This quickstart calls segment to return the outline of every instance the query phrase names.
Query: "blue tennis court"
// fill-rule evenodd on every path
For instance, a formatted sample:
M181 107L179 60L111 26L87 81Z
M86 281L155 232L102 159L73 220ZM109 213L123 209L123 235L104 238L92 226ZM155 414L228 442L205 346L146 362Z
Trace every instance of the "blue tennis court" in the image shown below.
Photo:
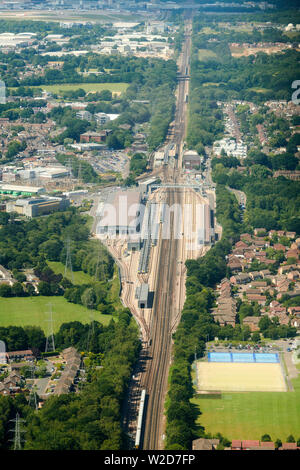
M232 362L231 355L231 353L219 353L209 352L208 354L208 358L209 362Z
M240 363L279 363L279 358L278 354L274 353L248 353L250 352L241 353L233 352L235 353L227 352L224 353L220 352L208 352L208 362L222 362L227 363L231 362Z
M277 353L255 353L256 362L259 363L279 363L279 357Z

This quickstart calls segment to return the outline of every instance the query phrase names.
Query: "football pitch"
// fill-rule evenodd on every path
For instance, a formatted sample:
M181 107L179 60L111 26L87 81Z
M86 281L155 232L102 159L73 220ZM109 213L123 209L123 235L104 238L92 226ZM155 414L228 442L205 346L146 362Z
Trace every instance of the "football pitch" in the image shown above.
M235 392L223 391L219 394L198 394L191 400L199 409L201 413L197 421L200 426L204 426L206 432L213 434L220 433L230 439L260 439L263 434L269 434L273 440L280 439L284 442L291 433L297 440L300 436L300 373L296 379L290 379L294 390L289 390L285 392L263 391ZM244 367L246 364L239 364ZM297 367L300 371L300 364Z
M287 390L280 363L269 364L267 363L239 363L197 362L197 382L199 391L252 391L256 392L261 391L270 391L283 392Z

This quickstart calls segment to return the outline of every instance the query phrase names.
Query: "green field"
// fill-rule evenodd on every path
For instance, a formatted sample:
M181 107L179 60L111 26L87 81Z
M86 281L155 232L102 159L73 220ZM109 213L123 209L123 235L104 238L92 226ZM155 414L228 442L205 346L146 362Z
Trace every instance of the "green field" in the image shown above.
M208 49L199 49L198 52L198 59L199 61L204 60L204 61L208 59L217 59L217 54L214 52Z
M120 300L119 294L120 290L120 283L117 265L115 265L113 279L109 281L108 301L112 303L117 310L124 308ZM95 279L91 276L81 271L73 271L74 283L78 285L94 283ZM61 262L51 262L47 261L47 263L51 269L56 273L54 274L60 274L64 275L65 267ZM67 270L66 277L72 281L71 271ZM102 317L106 317L106 315Z
M257 93L265 93L273 91L270 89L255 87L251 87L253 88L249 88L248 91L253 91Z
M206 82L205 84L204 82L202 86L204 87L208 87L211 86L216 87L220 86L220 83L212 82Z
M82 271L73 271L74 284L80 285L84 284L88 284L94 281L94 280L91 276L87 274ZM53 262L47 261L47 263L51 269L56 273L54 274L62 274L64 277L65 267L62 262ZM67 270L66 277L70 280L72 281L72 276L70 270Z
M208 398L203 395L203 398L195 398L191 401L198 405L202 414L198 419L198 423L205 427L206 432L214 434L218 432L230 439L260 439L262 435L266 433L270 435L273 440L280 439L284 442L291 433L297 440L300 436L300 374L297 379L292 380L295 391L279 392L256 392L234 393L222 393L221 398Z
M103 315L99 312L95 310L89 310L80 305L69 303L63 296L35 296L37 297L17 298L0 298L0 326L7 326L11 325L18 326L33 325L40 326L47 334L47 318L49 318L46 313L49 309L49 303L52 304L54 332L57 332L62 323L73 321L79 321L83 323L89 323L92 318L104 324L108 324L112 317L111 315Z
M220 34L220 32L213 29L209 27L203 27L199 33L200 34Z
M29 11L25 13L16 11L11 12L1 11L1 19L17 21L15 20L45 21L47 22L52 21L56 22L65 21L91 21L98 23L107 23L123 21L126 22L135 22L145 20L142 16L134 13L118 12L114 13L113 11L101 10L100 9L92 12L71 11L65 10L62 19L61 12L53 12L45 10Z
M63 91L67 91L76 90L80 88L87 92L99 92L103 90L109 90L113 93L123 93L127 88L130 85L126 83L79 83L75 84L66 84L46 85L42 85L38 87L49 92L57 94Z

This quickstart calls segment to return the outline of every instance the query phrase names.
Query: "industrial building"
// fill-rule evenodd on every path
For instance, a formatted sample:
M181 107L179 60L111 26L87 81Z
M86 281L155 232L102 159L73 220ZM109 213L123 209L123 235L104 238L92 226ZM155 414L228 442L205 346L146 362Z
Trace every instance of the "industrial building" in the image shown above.
M44 197L40 198L22 199L17 199L13 201L7 203L6 208L6 212L15 212L21 215L24 215L28 217L34 217L51 213L58 211L67 209L69 207L70 203L69 199L64 198L52 197Z
M33 179L38 178L46 180L50 180L60 178L64 178L69 176L70 172L66 167L61 166L59 167L37 167L33 169L25 169L18 172L18 176L19 175L21 179Z
M149 300L149 285L146 283L144 283L137 287L136 292L136 297L138 301L138 307L144 309L144 308L148 308Z
M140 190L145 194L147 194L152 185L156 183L159 183L159 179L155 177L152 177L144 181L140 181L139 184L138 182Z
M142 241L140 236L128 236L127 243L127 250L130 251L138 251L141 249L142 245Z
M103 206L100 218L100 221L97 227L97 234L124 235L133 235L139 233L140 231L142 221L144 212L144 207L141 203L141 193L133 190L123 191L120 190L110 196Z
M41 194L45 192L45 189L42 187L26 186L16 185L4 184L0 184L0 194L5 195L21 196L20 195L26 196L30 196L37 195Z
M189 169L197 169L200 167L201 163L201 158L197 152L192 150L188 150L184 152L183 157L183 164L184 168Z
M199 221L198 223L201 228L198 231L197 237L197 241L199 245L209 245L212 241L214 234L213 223L213 211L211 211L210 206L207 202L206 204L201 204L199 209Z

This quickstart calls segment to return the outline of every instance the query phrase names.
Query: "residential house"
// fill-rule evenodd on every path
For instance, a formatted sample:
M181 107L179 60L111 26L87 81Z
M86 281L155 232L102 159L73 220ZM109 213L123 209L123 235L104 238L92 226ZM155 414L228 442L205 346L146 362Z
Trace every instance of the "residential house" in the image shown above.
M259 331L260 328L259 328L258 324L260 320L260 317L250 316L248 316L243 319L243 325L248 325L251 331L251 332L258 331Z
M193 440L192 443L192 450L200 451L201 450L216 450L216 449L219 444L220 440L218 439L210 439L198 438L200 439Z
M230 278L230 282L235 285L238 284L245 284L250 282L252 278L251 277L248 273L242 273L234 275Z

